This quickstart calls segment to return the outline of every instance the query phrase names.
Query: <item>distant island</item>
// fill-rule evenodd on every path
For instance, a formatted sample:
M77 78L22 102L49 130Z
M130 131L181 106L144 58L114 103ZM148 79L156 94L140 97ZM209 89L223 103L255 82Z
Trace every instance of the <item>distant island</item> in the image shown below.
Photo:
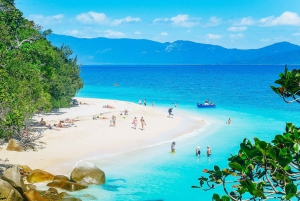
M257 49L242 50L240 49L228 49L221 46L197 43L189 41L180 41L162 43L143 39L131 39L87 38L78 38L70 36L52 34L46 38L55 46L59 47L63 44L70 47L76 54L79 63L86 65L184 65L244 65L285 65L283 64L293 65L300 64L300 46L286 42L275 43L275 44Z

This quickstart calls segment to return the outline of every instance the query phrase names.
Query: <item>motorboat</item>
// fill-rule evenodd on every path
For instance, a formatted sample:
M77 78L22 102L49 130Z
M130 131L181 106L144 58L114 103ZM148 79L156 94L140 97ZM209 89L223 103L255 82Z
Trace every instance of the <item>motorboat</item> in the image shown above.
M217 106L214 104L205 104L197 103L197 107L200 108L214 108Z

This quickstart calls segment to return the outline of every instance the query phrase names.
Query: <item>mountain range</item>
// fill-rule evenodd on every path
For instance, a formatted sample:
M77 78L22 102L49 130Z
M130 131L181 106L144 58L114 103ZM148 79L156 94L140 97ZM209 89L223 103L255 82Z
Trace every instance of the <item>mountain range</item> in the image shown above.
M79 63L85 65L158 65L285 65L283 64L291 65L300 64L300 46L286 42L282 42L257 49L242 50L240 49L229 49L215 45L204 44L188 41L178 40L178 41L162 43L144 39L121 39L97 38L78 38L70 36L52 34L46 37L54 46L61 47L62 45L69 46L73 50L73 54L77 56Z

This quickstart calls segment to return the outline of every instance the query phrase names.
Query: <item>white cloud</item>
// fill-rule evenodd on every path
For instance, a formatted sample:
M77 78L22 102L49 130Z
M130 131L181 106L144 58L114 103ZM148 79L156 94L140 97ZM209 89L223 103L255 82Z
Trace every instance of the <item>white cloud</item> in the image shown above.
M133 18L130 16L125 17L127 18L119 19L115 19L112 23L112 25L119 25L123 23L139 22L142 20L139 18Z
M232 26L234 27L230 27L226 30L236 32L242 31L246 31L247 29L247 27L245 26L240 27Z
M153 23L166 22L170 20L167 18L157 18L153 20Z
M192 30L188 30L187 33L190 33L191 31Z
M166 36L169 34L166 32L162 32L161 35Z
M255 23L254 19L251 17L246 17L242 18L236 25L239 26L248 26L256 24Z
M99 13L91 11L87 13L83 13L81 14L76 16L76 19L80 22L84 24L104 24L108 23L109 19L107 17L104 13Z
M184 14L180 14L176 16L169 19L172 21L172 25L174 26L181 27L192 27L197 25L198 23L198 19L192 18L194 19L190 19L188 15Z
M134 32L135 35L141 35L141 32L139 31Z
M293 33L295 34L291 34L294 36L300 36L300 33Z
M63 14L57 14L59 15L49 16L46 17L42 15L29 15L29 19L33 20L36 24L45 25L54 24L58 24L63 22L64 16Z
M214 34L206 34L206 37L209 39L219 39L224 37L222 35Z
M236 38L234 39L240 38L244 38L244 35L240 33L238 34L230 34L230 38Z
M80 35L80 31L78 30L67 30L69 31L66 31L63 33L71 36L76 36Z
M121 32L109 30L107 30L103 32L103 35L106 37L111 38L118 37L122 37L125 35Z
M297 13L290 12L288 11L286 11L278 17L272 16L271 16L264 18L260 19L259 22L264 26L278 26L283 25L296 26L300 26L300 15L299 17Z
M210 18L209 21L208 26L217 26L221 23L222 19L220 18L214 17L214 16Z

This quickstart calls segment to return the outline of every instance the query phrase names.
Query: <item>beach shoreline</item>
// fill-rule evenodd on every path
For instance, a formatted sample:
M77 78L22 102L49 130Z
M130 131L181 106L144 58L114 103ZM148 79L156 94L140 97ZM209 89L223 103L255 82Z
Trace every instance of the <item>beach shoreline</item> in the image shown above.
M72 107L68 109L60 109L54 113L34 115L34 119L39 122L42 117L48 124L53 125L61 120L74 119L74 123L70 123L68 128L55 128L60 130L48 129L45 130L42 138L37 141L38 146L38 151L21 152L7 151L5 144L0 152L0 157L3 159L7 158L10 164L14 164L27 165L33 169L42 169L50 172L53 174L66 174L70 173L77 163L88 158L107 156L124 153L174 139L178 137L192 132L207 125L204 119L197 119L186 116L182 116L177 114L173 117L168 117L167 108L163 112L162 108L140 105L133 103L123 101L102 99L86 98L77 98L79 105L76 107ZM145 130L141 130L140 118L143 116L146 122ZM113 115L116 116L116 127L110 126L110 120ZM136 129L133 128L132 120L135 116L138 120L138 124ZM115 108L104 108L103 105L109 105ZM128 115L124 115L124 110L129 110Z

